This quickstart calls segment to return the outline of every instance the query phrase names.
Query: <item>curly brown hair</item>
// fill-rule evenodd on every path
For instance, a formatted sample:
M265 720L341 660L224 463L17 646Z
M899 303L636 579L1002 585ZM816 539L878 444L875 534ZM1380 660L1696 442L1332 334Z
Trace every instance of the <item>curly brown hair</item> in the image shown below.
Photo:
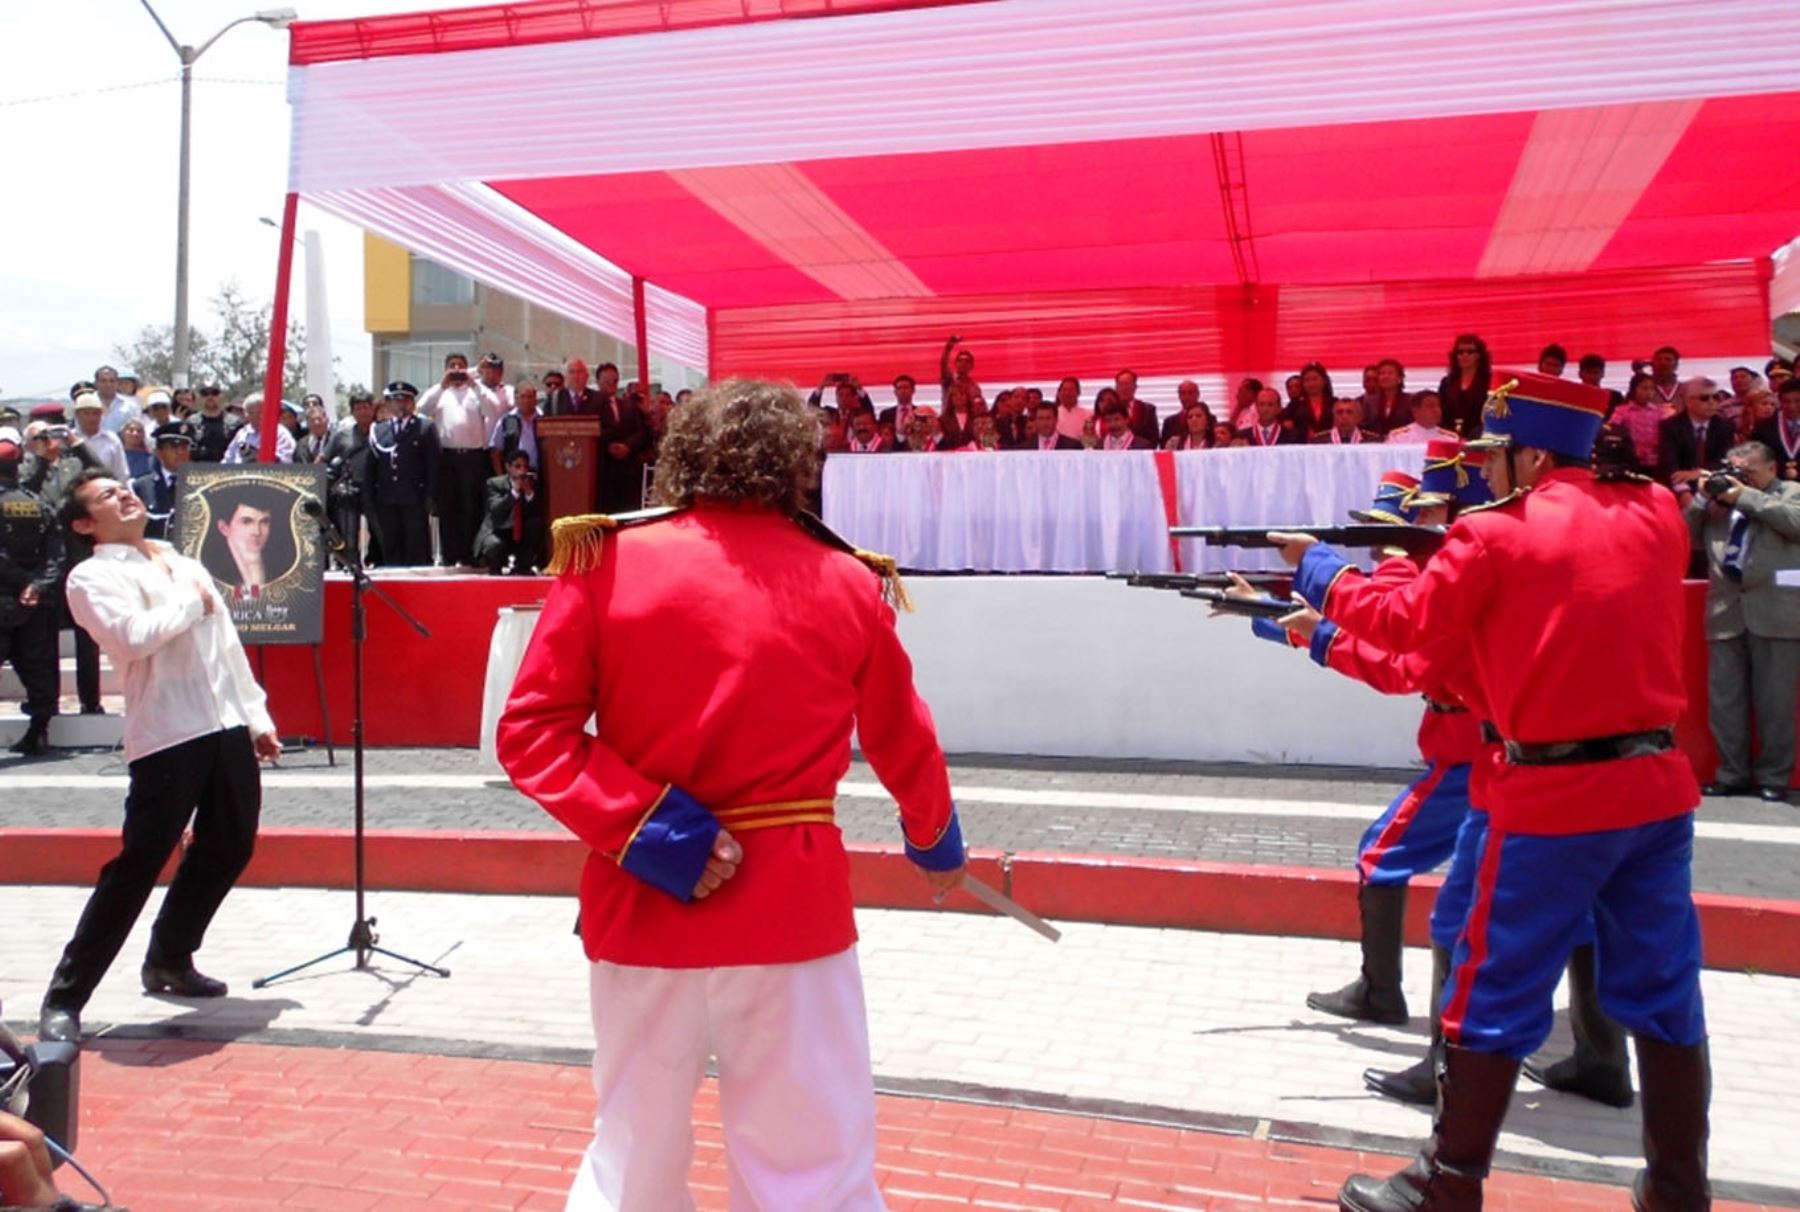
M670 413L658 456L655 487L663 505L690 506L697 498L759 502L791 514L801 510L818 477L819 422L793 386L762 380L734 378L700 391Z

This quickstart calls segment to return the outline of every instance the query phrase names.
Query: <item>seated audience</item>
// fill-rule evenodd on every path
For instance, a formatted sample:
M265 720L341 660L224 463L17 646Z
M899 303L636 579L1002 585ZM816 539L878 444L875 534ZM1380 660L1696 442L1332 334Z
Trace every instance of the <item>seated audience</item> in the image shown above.
M1313 362L1302 368L1300 375L1301 396L1299 400L1291 402L1283 414L1283 424L1292 427L1301 440L1308 440L1313 435L1331 427L1334 423L1336 399L1330 376L1321 364Z
M1538 358L1537 372L1550 377L1561 378L1569 357L1566 350L1561 344L1553 343L1544 347Z
M1697 482L1722 465L1733 444L1734 430L1730 423L1716 415L1725 395L1708 377L1693 377L1682 386L1683 410L1664 420L1659 428L1657 478L1680 494L1693 491Z
M1100 446L1106 450L1154 450L1155 446L1130 428L1130 412L1116 394L1099 407L1099 413L1105 433Z
M1384 440L1389 444L1425 444L1438 439L1457 436L1452 431L1442 427L1442 402L1436 391L1422 391L1410 401L1409 410L1412 419L1407 423L1389 431Z
M1038 404L1033 414L1033 426L1032 435L1015 449L1044 451L1057 450L1080 450L1084 447L1078 438L1059 432L1059 415L1062 410L1057 404L1045 401Z
M1754 428L1752 438L1768 447L1775 457L1779 479L1794 481L1800 480L1800 378L1786 377L1779 384L1777 413Z
M1364 393L1361 399L1364 427L1377 434L1384 434L1411 422L1410 397L1405 390L1405 371L1401 363L1395 358L1384 358L1374 366L1374 389Z
M1217 424L1209 408L1203 403L1197 402L1181 415L1185 425L1185 431L1170 438L1164 445L1165 450L1189 450L1210 449L1215 445Z
M908 431L906 450L915 453L931 453L952 450L945 439L936 410L923 406L915 409L911 426Z
M852 414L844 448L846 453L885 453L893 451L892 437L884 437L879 427L875 411L868 409L859 409ZM909 419L912 411L909 404Z

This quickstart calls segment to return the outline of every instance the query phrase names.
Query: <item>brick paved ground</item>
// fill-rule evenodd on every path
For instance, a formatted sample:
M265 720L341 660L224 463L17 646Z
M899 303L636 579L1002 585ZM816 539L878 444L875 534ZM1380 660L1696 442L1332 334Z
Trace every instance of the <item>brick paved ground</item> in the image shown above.
M1429 1129L1427 1113L1378 1100L1361 1088L1361 1069L1409 1062L1423 1047L1424 1023L1386 1029L1332 1019L1304 1008L1306 990L1336 986L1354 970L1355 946L1334 941L1068 924L1063 942L1050 945L1005 920L956 914L867 911L858 914L874 1065L884 1089L940 1097L953 1092L1028 1106L1143 1118L1190 1129L1250 1134L1262 1123L1278 1138L1363 1150L1400 1148ZM87 1012L87 1026L108 1034L341 1047L584 1065L591 1047L584 966L571 930L571 899L379 893L369 899L385 945L452 968L450 980L419 976L392 960L358 973L344 959L258 992L250 980L339 944L350 926L351 897L342 891L245 889L232 893L199 959L203 969L232 983L232 996L200 1004L144 996L135 982L155 905L151 905ZM1800 1020L1800 980L1708 971L1704 978L1715 1052L1713 1172L1731 1198L1800 1205L1800 1052L1787 1025ZM1521 1082L1502 1142L1503 1167L1618 1184L1637 1165L1637 1113L1602 1108ZM0 996L17 1028L27 1030L56 955L85 898L82 888L0 887ZM1427 957L1410 952L1406 992L1416 1009L1426 1004ZM206 1079L205 1066L168 1063L161 1078L181 1086ZM316 1052L311 1071L329 1078L348 1062L347 1054ZM571 1102L556 1121L580 1123L588 1110ZM1568 1048L1561 1025L1552 1052Z
M965 831L972 844L1000 849L1108 853L1294 866L1347 867L1362 830L1413 772L1313 767L1292 768L969 756L953 759L953 781L961 798ZM367 795L368 821L373 828L518 829L555 830L561 827L481 762L472 749L370 750L367 770L376 782ZM1701 823L1774 831L1754 840L1699 839L1695 886L1704 891L1800 900L1800 808L1734 799L1706 802ZM112 826L119 821L125 770L117 755L86 753L45 761L0 760L0 826ZM346 827L352 815L347 752L333 771L321 749L296 753L266 779L265 825ZM847 775L839 813L848 839L894 842L893 809L865 764L858 762ZM45 787L41 780L96 780L109 785ZM439 780L437 786L382 785L399 778ZM1129 806L1141 796L1159 807Z
M105 1040L90 1049L86 1065L88 1120L81 1156L135 1212L270 1208L381 1212L415 1209L560 1209L575 1159L586 1143L593 1102L585 1067L291 1047L162 1040ZM1395 1158L1231 1134L940 1100L886 1096L878 1101L878 1172L891 1212L943 1212L980 1207L1037 1212L1097 1212L1101 1209L1243 1210L1276 1206L1325 1208L1345 1175L1359 1168L1386 1172ZM1567 1180L1500 1174L1490 1185L1488 1207L1496 1212L1595 1212L1627 1206L1623 1191ZM725 1209L725 1175L716 1091L709 1082L695 1102L696 1155L690 1181L704 1212ZM1720 1212L1743 1212L1754 1205L1720 1203Z

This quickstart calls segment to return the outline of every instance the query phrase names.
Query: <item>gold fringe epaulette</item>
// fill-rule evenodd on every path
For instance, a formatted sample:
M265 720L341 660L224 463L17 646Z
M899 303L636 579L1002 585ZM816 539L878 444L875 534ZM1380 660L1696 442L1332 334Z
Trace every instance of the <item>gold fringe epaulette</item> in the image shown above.
M898 570L898 563L893 557L858 548L829 528L820 518L808 511L802 510L795 515L795 519L808 534L831 547L854 557L877 574L883 580L883 597L897 611L913 612L915 608Z
M1521 500L1529 493L1530 488L1520 488L1502 497L1476 505L1467 506L1459 511L1458 517L1466 517L1472 514L1505 506Z
M664 507L635 511L616 515L596 514L573 515L557 519L552 525L552 555L544 570L547 575L584 574L599 568L603 556L605 535L610 532L663 519L680 512L677 508Z

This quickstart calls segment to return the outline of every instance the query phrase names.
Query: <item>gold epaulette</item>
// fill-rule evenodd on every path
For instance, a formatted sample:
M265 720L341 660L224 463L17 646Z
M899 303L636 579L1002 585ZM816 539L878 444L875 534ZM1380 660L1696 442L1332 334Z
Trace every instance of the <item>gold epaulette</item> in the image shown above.
M883 579L883 597L897 610L913 612L914 606L899 574L897 561L892 557L858 548L829 528L820 518L808 511L802 510L794 515L801 528L813 537L835 549L855 557Z
M1638 485L1649 485L1659 483L1655 479L1642 473L1624 468L1606 468L1595 471L1596 479L1604 483L1620 483Z
M557 519L552 526L552 555L544 570L547 575L584 574L600 567L606 533L663 519L682 511L673 507L660 507L612 515L600 514L573 515Z
M1530 488L1519 488L1503 497L1497 498L1491 501L1465 507L1459 511L1458 518L1466 517L1472 514L1508 505L1521 500L1530 492Z

